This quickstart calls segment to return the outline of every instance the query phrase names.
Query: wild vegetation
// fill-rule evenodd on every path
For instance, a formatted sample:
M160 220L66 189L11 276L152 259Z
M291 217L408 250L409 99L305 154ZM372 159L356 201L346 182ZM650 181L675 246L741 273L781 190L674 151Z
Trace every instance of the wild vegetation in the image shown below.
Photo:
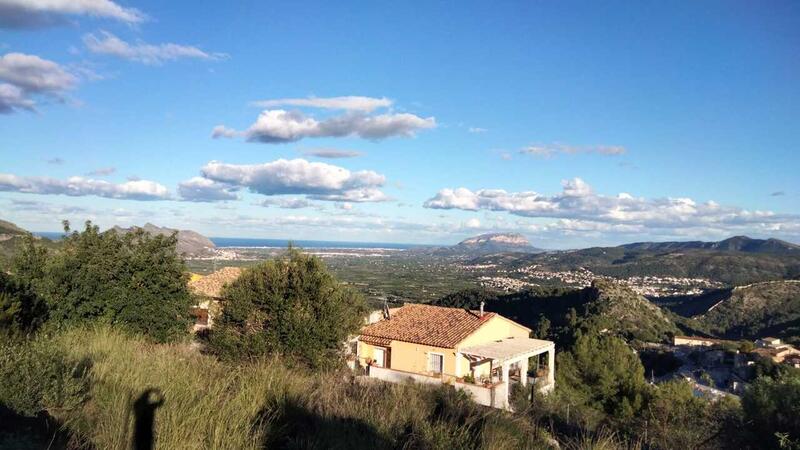
M532 327L536 336L558 341L556 391L545 397L518 389L513 394L514 413L479 407L467 395L448 386L398 385L359 379L343 367L342 342L359 327L364 309L364 299L335 279L320 260L291 249L285 256L254 266L225 291L232 301L203 353L188 332L188 309L193 301L186 290L185 267L175 251L175 236L101 233L89 223L83 232L70 233L59 250L46 249L30 238L14 262L14 272L0 276L0 448L129 448L147 414L153 417L157 448L387 448L422 449L585 448L651 448L799 448L800 434L797 406L800 395L800 374L793 368L771 365L755 368L760 378L743 395L741 404L734 400L711 401L694 395L690 385L681 381L652 385L646 381L644 366L629 344L663 339L676 330L670 316L626 288L600 281L583 290L540 289L505 296L478 289L446 296L437 303L474 309L480 304Z

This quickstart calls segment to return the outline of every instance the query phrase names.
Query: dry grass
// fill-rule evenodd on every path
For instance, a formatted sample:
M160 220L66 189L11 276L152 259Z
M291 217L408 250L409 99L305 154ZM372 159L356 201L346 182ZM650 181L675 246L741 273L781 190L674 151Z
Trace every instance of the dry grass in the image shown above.
M102 449L130 449L133 426L132 403L147 388L159 388L166 400L156 413L156 448L173 449L342 448L391 448L494 449L545 448L544 434L527 421L502 412L480 408L463 395L444 387L436 389L412 384L357 383L344 372L314 373L289 368L276 359L241 365L230 364L199 353L188 344L161 345L148 343L145 339L102 328L76 329L57 336L53 342L78 359L88 358L93 362L90 398L79 410L59 412L60 417L73 432Z

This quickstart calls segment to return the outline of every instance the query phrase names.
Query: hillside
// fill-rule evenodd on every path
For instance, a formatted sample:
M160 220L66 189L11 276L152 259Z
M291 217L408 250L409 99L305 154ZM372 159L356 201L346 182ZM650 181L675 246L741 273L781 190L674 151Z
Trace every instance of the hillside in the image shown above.
M779 281L773 282L758 283L729 290L727 295L709 308L706 312L694 318L711 332L720 336L732 338L755 338L770 335L785 338L793 336L800 336L800 281Z
M187 256L202 256L208 254L210 250L215 248L215 244L208 238L194 231L188 230L177 230L165 227L159 227L150 223L146 223L143 227L122 228L117 225L110 230L117 232L129 232L136 228L140 228L144 231L153 235L170 235L176 231L178 240L176 248L178 253Z
M793 244L782 245L778 240L765 240L760 243L752 243L745 245L744 241L733 238L707 248L695 243L641 243L612 247L595 247L577 250L521 255L505 255L501 261L503 268L510 270L536 265L543 270L558 271L576 270L583 267L598 275L620 278L649 276L664 277L702 278L733 286L763 281L800 278L800 252L791 251ZM485 262L484 256L473 259L472 264L481 264ZM783 250L766 251L778 248Z
M551 289L537 288L509 294L499 294L484 290L470 290L444 297L433 303L442 306L477 308L482 300L487 310L501 314L535 330L539 329L542 319L546 317L551 327L551 337L562 342L569 340L575 327L588 328L618 335L629 341L633 340L655 342L667 340L669 335L680 332L668 313L628 288L607 280L597 279L588 287L581 289Z
M10 267L17 250L22 243L25 236L30 233L13 223L4 220L0 220L0 270L6 270ZM35 237L36 240L49 247L58 245L47 238Z
M795 254L800 254L800 245L795 244L773 238L767 239L755 239L744 236L735 236L724 240L716 242L691 241L681 242L644 242L627 244L620 246L628 250L645 250L662 252L700 249L737 252L754 253Z

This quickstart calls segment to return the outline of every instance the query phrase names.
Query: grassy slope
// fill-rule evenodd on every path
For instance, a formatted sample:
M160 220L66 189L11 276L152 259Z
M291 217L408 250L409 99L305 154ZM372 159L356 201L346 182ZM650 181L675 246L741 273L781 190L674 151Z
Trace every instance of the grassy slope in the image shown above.
M300 369L288 369L277 360L265 361L239 366L230 365L199 353L186 345L156 345L103 328L92 330L73 330L57 338L55 342L76 357L91 359L93 378L89 401L79 410L55 412L78 435L87 437L97 448L119 449L128 448L132 429L131 402L147 388L156 387L163 391L166 401L156 414L157 448L181 449L228 448L232 449L279 448L542 448L538 430L499 411L482 409L446 388L433 389L425 386L375 383L364 385L352 382L341 374L309 374Z

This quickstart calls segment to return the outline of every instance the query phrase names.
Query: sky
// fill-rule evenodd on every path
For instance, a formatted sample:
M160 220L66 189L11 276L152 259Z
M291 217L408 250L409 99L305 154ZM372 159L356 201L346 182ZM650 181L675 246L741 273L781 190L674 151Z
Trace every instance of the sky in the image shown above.
M800 241L800 7L799 1L575 2L571 1L467 2L229 2L102 0L0 0L0 217L34 231L58 231L64 218L76 227L88 219L102 228L153 223L215 236L447 244L484 232L518 232L540 248L559 249L655 240L719 240L736 234Z

